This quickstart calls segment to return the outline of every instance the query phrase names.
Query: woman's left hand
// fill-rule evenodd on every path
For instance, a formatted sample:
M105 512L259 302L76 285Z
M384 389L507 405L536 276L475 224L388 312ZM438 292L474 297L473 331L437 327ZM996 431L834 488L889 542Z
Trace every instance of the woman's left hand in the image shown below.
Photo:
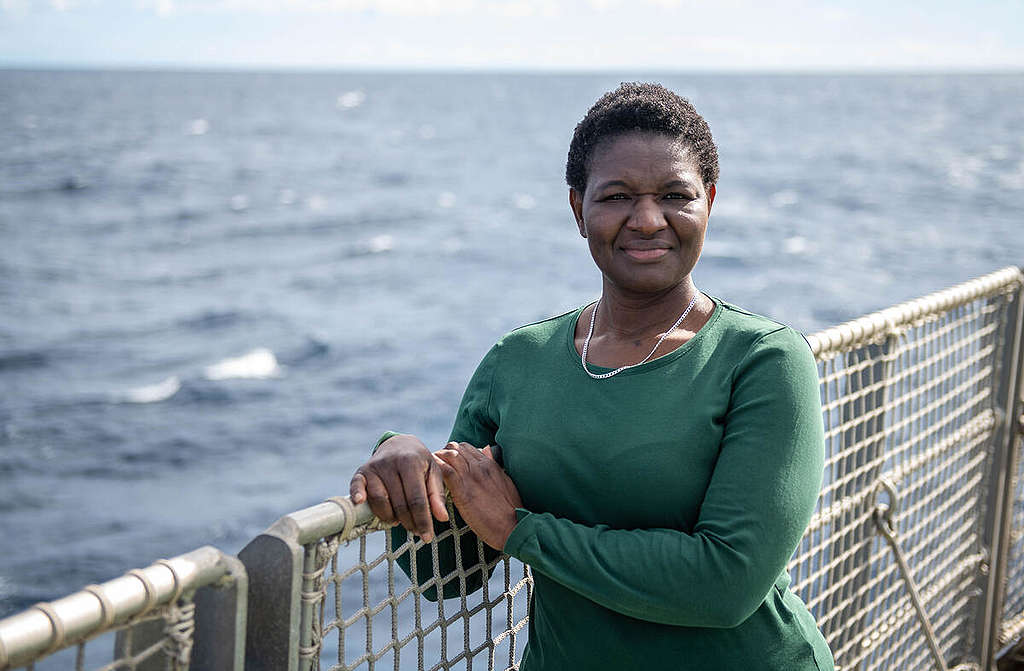
M456 507L466 522L482 542L497 550L502 550L517 521L515 509L523 505L517 489L509 477L494 459L490 445L480 450L469 444L451 442L443 449L433 453Z

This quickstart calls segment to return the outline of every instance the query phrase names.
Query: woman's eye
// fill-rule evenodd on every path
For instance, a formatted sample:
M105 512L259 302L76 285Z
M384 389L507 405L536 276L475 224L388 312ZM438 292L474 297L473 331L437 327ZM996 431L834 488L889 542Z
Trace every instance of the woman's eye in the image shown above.
M624 200L628 198L628 195L621 193L612 193L614 194L609 194L601 198L602 201Z
M695 198L688 194L677 192L673 192L666 194L665 199L675 199L692 200Z

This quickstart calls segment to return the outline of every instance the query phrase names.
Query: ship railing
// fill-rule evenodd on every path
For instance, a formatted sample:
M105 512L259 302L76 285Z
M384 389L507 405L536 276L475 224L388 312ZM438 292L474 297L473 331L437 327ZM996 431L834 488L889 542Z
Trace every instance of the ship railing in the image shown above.
M1024 306L1021 269L1012 267L808 336L819 370L826 452L824 482L813 518L790 563L791 587L810 607L842 670L993 669L997 659L1016 654L1024 628L1024 438L1021 433ZM479 544L447 575L438 574L438 543L462 542L465 529L452 523L426 547L435 571L427 580L408 581L399 564L414 568L422 542L411 538L396 544L366 507L341 496L283 517L239 553L249 581L244 667L251 670L516 669L522 656L532 583L528 568L504 555L491 560ZM192 668L205 668L197 655L205 624L199 620ZM438 590L453 593L455 598L436 600ZM8 619L0 623L0 642L4 639Z
M1006 521L1024 502L1015 480L1021 457L1015 406L1020 395L1022 307L1020 269L1008 268L946 290L887 309L808 337L818 363L826 436L825 479L816 512L789 566L794 590L806 601L826 637L840 668L866 671L892 669L990 669L1000 648L1001 617L1024 611L1024 553L1018 544L1013 556ZM1017 576L1015 597L1019 602L1001 616L1007 574Z
M42 603L0 621L0 669L100 671L132 670L137 671L243 671L248 590L244 568L238 559L208 546L130 572L100 585L94 585L52 602Z
M365 504L354 505L348 497L338 497L283 517L239 553L250 578L250 608L246 667L252 671L322 669L390 668L436 671L440 669L516 669L525 643L525 628L532 583L528 570L520 563L504 555L489 560L481 543L458 524L449 502L449 524L427 545L414 537L394 546L392 533L374 533L384 528ZM403 558L412 574L417 576L417 552L429 544L432 577L411 583L398 565ZM453 570L441 575L438 548L447 544L459 547L471 542L471 552L456 552L457 562ZM476 559L462 565L463 555ZM437 599L438 593L455 597Z

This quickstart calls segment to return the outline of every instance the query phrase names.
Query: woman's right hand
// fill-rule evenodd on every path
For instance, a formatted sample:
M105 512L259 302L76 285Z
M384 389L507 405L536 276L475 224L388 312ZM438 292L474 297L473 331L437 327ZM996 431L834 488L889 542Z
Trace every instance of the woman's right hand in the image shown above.
M400 434L390 438L380 445L370 460L357 469L350 482L350 498L356 504L367 501L372 512L384 523L399 523L407 530L428 543L433 537L433 524L431 514L442 522L448 520L442 475L430 452L419 439L412 435Z

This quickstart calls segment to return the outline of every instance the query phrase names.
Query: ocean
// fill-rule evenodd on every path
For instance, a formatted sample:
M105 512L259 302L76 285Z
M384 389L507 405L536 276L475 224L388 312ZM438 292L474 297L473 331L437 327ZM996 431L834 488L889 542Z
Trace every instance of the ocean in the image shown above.
M0 70L0 534L0 616L208 543L234 553L279 516L348 491L348 479L385 429L408 431L439 447L446 438L463 386L489 345L513 327L595 300L601 283L568 209L563 164L572 129L598 95L625 80L657 80L689 98L709 121L720 149L721 177L696 282L703 291L810 332L1010 264L1024 264L1024 74L958 75L527 74L491 73L48 71Z

